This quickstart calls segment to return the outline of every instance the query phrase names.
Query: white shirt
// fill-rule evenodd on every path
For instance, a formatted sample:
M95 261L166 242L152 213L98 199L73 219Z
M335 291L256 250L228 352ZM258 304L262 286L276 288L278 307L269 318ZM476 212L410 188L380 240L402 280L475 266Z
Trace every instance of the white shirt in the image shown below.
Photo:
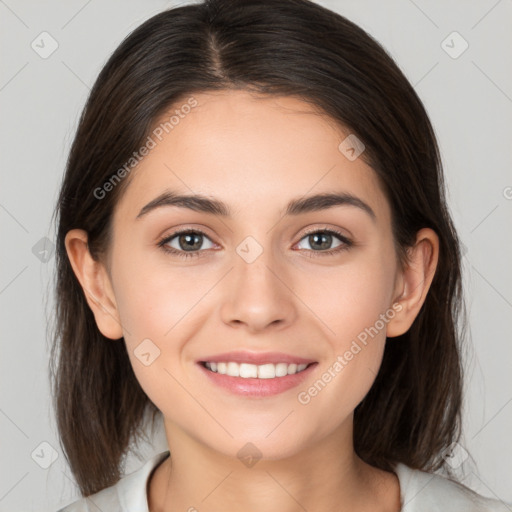
M400 482L401 512L512 512L512 505L493 499L483 497L460 484L440 475L412 469L400 463L395 466L395 472ZM139 469L123 477L114 485L85 498L81 498L56 512L96 512L100 510L104 512L149 512L147 497L147 483L152 472L163 460L169 456L169 450L156 455L150 459Z

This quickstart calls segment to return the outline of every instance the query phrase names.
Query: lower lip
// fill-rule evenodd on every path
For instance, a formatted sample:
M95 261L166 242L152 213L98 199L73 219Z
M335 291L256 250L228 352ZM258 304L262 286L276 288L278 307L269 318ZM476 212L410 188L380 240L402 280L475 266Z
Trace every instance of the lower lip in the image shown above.
M266 379L236 377L225 375L211 371L198 362L199 367L213 383L230 391L235 394L247 397L265 397L279 394L297 386L305 380L317 365L319 363L312 363L306 369L301 372L291 375Z

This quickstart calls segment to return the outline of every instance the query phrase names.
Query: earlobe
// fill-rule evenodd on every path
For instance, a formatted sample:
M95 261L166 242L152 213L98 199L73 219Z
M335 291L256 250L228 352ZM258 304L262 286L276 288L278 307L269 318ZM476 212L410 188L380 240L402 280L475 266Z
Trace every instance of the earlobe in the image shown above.
M399 285L402 291L394 302L400 305L400 310L388 324L386 333L387 337L393 337L401 335L408 331L418 314L426 298L436 270L439 254L439 239L435 231L429 228L424 228L418 231L415 244L408 252L408 261L405 268L399 277Z
M118 339L122 337L123 333L113 291L108 274L104 265L99 261L94 260L88 248L88 236L86 231L79 229L73 229L66 234L65 243L67 254L74 272L81 286L89 306L94 315L99 330L106 337L112 339Z

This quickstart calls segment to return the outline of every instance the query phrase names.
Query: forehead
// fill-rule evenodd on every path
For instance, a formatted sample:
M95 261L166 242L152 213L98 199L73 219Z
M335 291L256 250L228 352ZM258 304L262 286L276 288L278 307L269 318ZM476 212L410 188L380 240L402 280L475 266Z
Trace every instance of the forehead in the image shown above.
M308 194L343 190L365 199L381 217L389 216L388 207L374 171L360 158L351 161L338 147L351 134L310 104L293 97L257 96L246 91L235 90L192 95L197 104L193 108L180 111L181 103L177 103L156 121L152 131L153 147L130 174L128 186L117 208L118 214L124 218L129 213L133 218L145 204L167 189L186 194L198 194L214 196L230 205L235 212L280 208L291 198ZM173 125L168 121L174 114Z

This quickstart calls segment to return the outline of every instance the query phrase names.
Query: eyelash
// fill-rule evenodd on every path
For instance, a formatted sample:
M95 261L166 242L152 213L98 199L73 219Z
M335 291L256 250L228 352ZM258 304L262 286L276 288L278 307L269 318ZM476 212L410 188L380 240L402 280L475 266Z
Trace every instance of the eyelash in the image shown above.
M311 254L307 257L321 257L333 255L347 250L353 246L353 242L337 230L331 229L316 229L305 233L299 241L308 236L314 234L322 233L326 234L335 235L343 244L335 248L324 251L305 250ZM179 235L188 234L200 234L208 238L208 235L199 229L184 229L186 230L177 231L168 236L158 241L157 245L165 252L182 258L197 257L201 257L204 250L194 251L182 251L167 247L166 244Z

